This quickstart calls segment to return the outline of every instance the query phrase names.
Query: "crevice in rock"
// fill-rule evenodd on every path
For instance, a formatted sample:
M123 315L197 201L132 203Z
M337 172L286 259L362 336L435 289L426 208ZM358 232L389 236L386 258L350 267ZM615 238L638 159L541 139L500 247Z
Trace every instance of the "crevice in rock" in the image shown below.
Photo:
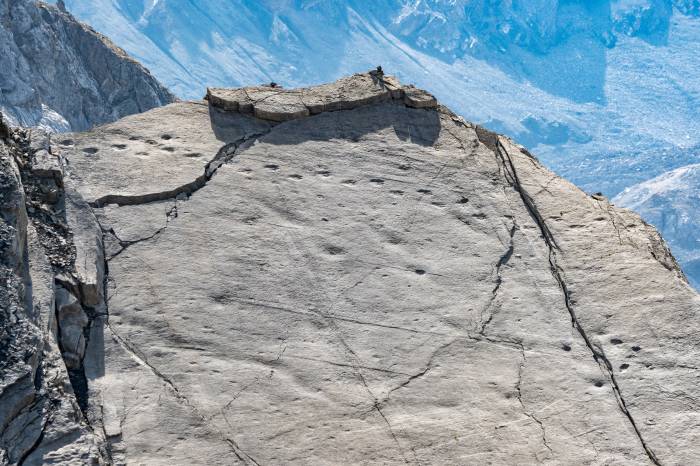
M522 361L519 365L518 370L518 377L516 385L516 395L525 415L538 425L541 431L541 436L542 442L549 452L552 453L552 449L549 444L546 437L546 430L543 422L527 409L523 400L522 389L522 383L523 373L527 359L526 358L524 347L521 346L521 351Z
M120 249L115 253L108 255L105 247L104 255L106 264L110 261L118 256L130 247L136 244L150 240L155 238L165 231L173 219L177 218L178 214L177 200L175 198L173 207L166 213L166 217L165 224L149 235L144 237L133 240L125 240L121 239L113 228L106 229L100 223L100 227L103 235L103 242L105 244L104 237L109 234L115 238L119 244Z
M628 408L619 385L616 379L613 366L605 355L603 350L592 342L577 318L569 289L564 278L563 272L557 261L557 251L560 249L546 223L538 210L534 201L520 183L517 172L508 152L497 137L494 153L504 169L506 180L520 196L523 203L540 230L544 241L548 249L549 267L552 274L562 292L565 306L571 318L572 324L592 354L593 358L610 381L619 409L625 416L630 424L650 461L656 465L661 464L652 449L648 446L643 437L634 418Z
M481 327L478 334L485 335L487 326L492 322L496 312L491 310L498 296L503 280L501 270L510 260L514 252L514 237L518 226L516 221L514 218L511 229L509 231L509 243L505 252L500 257L495 267L496 278L496 282L488 302L480 314ZM484 312L489 312L488 318L484 321L483 317Z
M71 385L78 405L88 426L92 429L89 413L90 396L88 380L85 372L84 361L87 354L90 343L91 332L95 324L96 320L106 315L106 311L100 312L98 308L83 306L83 309L88 320L86 325L82 328L82 332L85 343L84 353L80 359L78 367L70 367L66 363L66 367ZM58 315L58 309L56 309L56 317L58 337L58 343L62 354L65 354L67 350L63 347L60 336L62 329Z
M102 441L103 443L101 447L104 456L106 456L109 465L113 464L114 462L113 458L112 441L115 437L115 436L108 436L106 428L104 424L104 408L102 404L100 404L100 432L102 436ZM121 419L120 422L120 432L123 426L125 419ZM117 435L120 439L121 434Z
M89 399L88 384L83 365L81 359L79 367L72 367L66 360L66 355L69 351L63 344L62 334L65 330L62 325L59 313L58 302L54 310L55 316L57 336L57 341L59 349L64 358L66 369L73 392L77 403L86 421L88 421L88 403ZM86 339L86 348L89 341L89 333L92 319L89 318L87 326L82 329L83 335ZM62 286L58 282L55 286Z
M390 422L384 413L381 404L369 386L360 368L361 364L359 357L350 347L340 333L338 328L332 318L328 318L335 331L335 332L344 348L351 356L355 373L366 391L372 400L373 407L383 420L387 427L388 432L392 438L402 456L403 459L406 464L410 464L410 463L398 438Z
M360 369L392 375L398 375L407 377L411 377L413 375L403 372L395 371L388 369L370 366L365 364L357 365L317 358L306 357L294 355L295 356L288 356L293 359L298 359L316 362L330 365L338 367L345 367L355 369L360 368Z
M102 232L103 236L102 244L103 248L104 273L102 279L102 289L104 316L103 314L104 319L99 325L109 325L109 262L110 258L108 258L104 239L105 237L105 232L99 220L97 220L97 224ZM107 435L104 419L104 408L101 402L100 404L100 415L98 421L100 425L102 438L102 447L111 464L113 462L112 445L113 437ZM123 427L123 419L120 423L120 428ZM86 344L86 352L90 349Z
M23 466L26 460L40 447L43 442L47 428L49 427L52 420L52 412L49 412L48 416L42 427L40 434L36 440L28 450L24 452L17 462L17 466Z
M199 409L191 403L189 399L182 392L169 377L164 374L154 366L147 360L146 356L127 340L116 332L111 324L107 321L106 326L108 327L113 338L124 350L138 361L141 365L145 367L165 385L173 394L177 400L187 406L212 432L217 434L221 440L227 443L238 459L246 464L260 465L249 453L248 455L234 440L227 436L211 425L207 417L200 413Z
M477 342L486 342L494 344L505 345L514 349L518 349L524 353L524 348L521 342L506 340L500 340L492 338L485 338L483 334L479 336L460 335L435 349L429 358L427 363L421 371L413 375L409 375L406 381L388 391L386 395L379 403L381 405L389 401L390 395L396 391L406 387L416 380L421 378L428 374L433 369L435 358L444 350L462 339ZM395 374L401 374L403 373L392 372Z
M274 374L274 370L271 369L265 376L256 376L253 380L242 387L239 391L235 393L229 401L221 408L220 413L225 419L228 424L225 413L241 395L245 392L250 388L258 384L264 379L271 380ZM286 348L286 346L275 360L267 362L269 364L273 364L277 362Z
M407 386L417 379L420 379L433 369L433 363L438 354L459 340L460 338L458 337L442 345L435 349L429 358L425 367L419 372L408 377L406 381L399 385L389 390L383 400L379 402L380 405L388 402L392 393Z
M600 199L595 199L600 209L604 211L608 214L611 223L617 235L620 246L623 244L622 236L620 231L620 227L617 223L615 217L615 213L611 208L610 204L606 204L605 208L601 205L603 201L599 200ZM631 241L628 237L628 240L633 247L638 247Z
M37 129L27 130L13 130L15 135L12 142L14 157L22 178L25 195L25 205L28 216L37 234L39 244L53 274L54 290L54 308L49 310L53 315L54 327L42 329L55 334L48 338L54 339L66 370L67 380L62 378L46 380L44 359L40 358L34 379L34 386L37 391L37 400L45 400L46 405L43 409L44 422L39 436L32 446L23 453L17 464L21 464L46 442L56 441L51 439L45 439L45 435L61 405L75 401L77 405L75 421L94 433L87 414L88 398L88 388L82 361L84 354L80 355L79 366L75 366L75 348L67 352L62 337L67 330L60 319L58 298L59 290L68 290L75 298L73 305L79 307L88 318L86 327L73 323L72 333L82 335L87 345L92 322L98 315L99 302L96 306L86 306L81 281L76 269L77 250L75 244L74 234L69 225L66 206L68 197L64 183L64 162L58 155L50 153L50 135ZM51 351L46 340L42 352ZM63 384L70 384L71 390L66 390ZM27 287L31 290L31 283L27 277ZM33 306L30 295L27 306ZM101 445L96 445L102 454Z
M333 308L340 297L346 293L349 289L353 288L363 281L374 269L363 276L359 281L347 288L333 301L325 312L317 312L317 314L328 322L338 340L349 357L351 365L358 379L371 399L372 403L372 411L376 410L387 426L387 430L397 447L405 463L410 464L403 448L390 422L382 410L381 403L369 386L360 367L365 366L356 352L352 349L343 336L341 331L332 313Z
M136 195L130 195L108 194L90 202L90 207L97 208L110 204L115 204L119 206L132 205L137 205L176 198L183 195L189 197L208 183L221 165L232 159L236 155L238 148L248 141L254 140L269 133L270 129L268 131L256 133L244 136L233 142L224 145L210 162L206 165L202 174L194 180L188 183L166 191Z

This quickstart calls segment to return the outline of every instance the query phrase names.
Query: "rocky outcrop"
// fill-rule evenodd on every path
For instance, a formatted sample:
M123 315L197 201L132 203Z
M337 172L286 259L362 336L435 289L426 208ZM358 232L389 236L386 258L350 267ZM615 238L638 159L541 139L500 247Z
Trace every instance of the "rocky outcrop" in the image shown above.
M79 407L85 391L84 379L78 371L84 350L83 330L86 322L75 316L85 313L75 298L69 303L59 283L73 281L74 253L70 231L66 224L61 165L56 157L48 153L48 139L42 131L16 131L2 125L3 137L0 141L0 263L0 273L3 285L0 289L0 464L91 464L103 456L102 447Z
M38 126L57 131L79 131L172 102L174 96L154 79L149 72L106 38L75 19L63 9L31 0L0 0L0 70L0 109L13 124L27 127Z
M393 77L385 76L380 69L366 74L359 74L338 80L334 83L306 89L284 89L274 86L227 89L216 88L207 90L206 99L215 107L228 111L251 115L263 120L282 122L331 111L350 110L361 106L389 101L393 99L403 102L406 106L416 108L437 108L437 101L431 94L411 86L403 86Z
M116 464L462 464L693 464L698 462L696 413L700 297L690 288L659 235L634 213L614 207L602 196L590 197L549 171L515 142L464 121L425 93L373 72L310 89L210 89L207 101L175 103L83 133L51 137L48 148L20 139L19 159L26 201L16 181L7 225L17 225L24 201L42 216L26 224L49 230L27 249L41 252L52 265L53 327L35 326L34 334L59 346L73 393L63 393L63 406L73 406L82 440L71 451ZM30 161L45 159L44 149L61 167L56 197L38 182ZM54 451L42 440L24 450L27 465L47 462ZM5 398L0 405L18 420L17 398ZM17 277L16 312L28 312ZM32 376L32 358L14 363ZM33 339L20 346L37 347Z

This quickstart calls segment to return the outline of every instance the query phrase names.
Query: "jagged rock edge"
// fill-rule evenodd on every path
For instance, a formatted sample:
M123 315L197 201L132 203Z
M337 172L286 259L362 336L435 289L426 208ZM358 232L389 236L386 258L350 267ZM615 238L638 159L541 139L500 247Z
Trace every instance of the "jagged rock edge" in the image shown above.
M330 101L324 104L320 110L315 106L308 104L304 101L304 92L314 88L280 89L272 94L257 100L253 100L248 93L248 88L241 88L235 89L243 92L248 100L243 108L238 100L231 101L225 98L219 97L214 94L215 89L208 88L204 99L208 101L211 105L224 111L233 112L252 116L261 120L277 124L313 116L323 113L352 110L360 107L393 101L401 103L407 107L417 109L434 110L439 107L435 97L423 90L410 86L402 86L398 82L392 82L383 75L371 70L369 76L378 82L385 94L367 96L354 101L350 101L344 108L341 101ZM278 116L268 115L269 112L259 110L256 105L278 95L285 93L299 97L299 104L304 107L305 112L280 112ZM411 92L421 94L426 100L419 101L412 100Z
M45 378L44 357L51 351L49 339L53 340L60 353L67 378L62 383L68 383L68 389L61 390L62 394L72 397L69 403L75 402L77 408L77 395L68 366L66 365L60 340L61 325L59 321L57 304L55 300L56 286L63 286L64 273L68 273L79 290L82 283L77 276L72 261L59 275L47 259L50 255L46 245L39 239L38 247L52 270L53 297L50 312L54 315L55 335L42 334L43 343L39 349L35 366L32 372L10 384L3 392L16 385L27 376L31 378L37 392L33 398L22 405L16 407L16 412L7 418L14 419L26 410L37 406L42 399L47 404L42 409L42 420L39 434L32 444L22 451L15 464L22 465L42 446L46 431L53 423L57 408L66 400L62 398L56 398L50 390L46 390L41 380ZM31 131L21 127L12 127L4 121L0 112L0 146L14 149L14 152L8 150L7 154L17 173L22 194L21 210L27 223L23 225L24 235L24 257L20 258L24 262L23 273L24 286L30 291L26 297L25 305L34 310L34 305L32 301L33 279L32 275L33 261L30 257L28 239L31 230L37 235L36 223L38 220L29 214L32 202L36 201L29 194L25 178L31 181L34 177L43 178L33 165L32 156L41 149L32 148L30 144L33 138ZM79 412L82 416L77 422L95 435L94 428L81 408ZM66 195L63 184L63 174L55 180L62 195ZM93 447L97 448L99 459L104 461L102 445L94 442ZM66 228L68 241L73 245L73 237L70 228ZM82 298L82 293L78 291L79 304L85 308ZM52 332L51 328L42 328L42 332L47 331ZM39 321L32 321L37 326ZM23 156L28 158L22 161Z

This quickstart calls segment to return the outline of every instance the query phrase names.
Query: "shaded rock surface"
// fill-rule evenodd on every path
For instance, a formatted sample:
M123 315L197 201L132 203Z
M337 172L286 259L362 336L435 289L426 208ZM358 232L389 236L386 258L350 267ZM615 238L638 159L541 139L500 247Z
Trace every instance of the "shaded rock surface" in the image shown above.
M83 327L85 352L71 350L70 380L81 417L75 423L91 435L95 462L124 464L694 464L699 461L697 416L700 297L690 288L658 233L631 212L614 207L602 196L590 197L541 166L528 152L510 140L463 121L424 92L371 72L315 88L295 90L264 88L208 91L209 102L180 102L87 132L51 138L48 151L63 167L58 199L52 211L67 222L69 248L56 249L51 241L40 243L53 266L58 308L80 306L88 320L68 319L72 330ZM28 201L13 197L17 212L41 192L26 181ZM51 451L32 449L36 464L49 461ZM104 281L102 293L86 291L99 277ZM17 310L27 312L17 285ZM35 335L55 338L57 334L39 328ZM53 259L54 250L68 256L63 262Z
M65 9L32 0L0 0L0 109L15 126L39 126L56 131L79 131L172 102L175 98L148 71L105 37L73 18Z
M80 303L57 285L60 280L68 280L74 259L73 248L69 246L70 234L63 225L62 177L54 178L55 172L47 174L43 165L34 172L32 163L41 149L29 142L32 135L35 143L43 139L36 131L14 131L2 126L4 137L0 139L0 274L3 285L0 289L0 464L90 464L98 462L103 455L101 445L81 411L79 404L81 388L66 366L70 360L71 368L80 367L85 344L82 327L87 323ZM67 314L66 304L74 318Z

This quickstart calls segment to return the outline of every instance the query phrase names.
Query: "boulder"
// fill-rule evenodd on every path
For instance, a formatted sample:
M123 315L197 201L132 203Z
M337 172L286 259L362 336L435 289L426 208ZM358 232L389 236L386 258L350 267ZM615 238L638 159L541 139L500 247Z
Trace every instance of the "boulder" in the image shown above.
M548 170L516 142L464 121L424 92L373 71L309 89L254 88L209 92L209 102L180 102L52 143L51 152L66 158L66 213L76 253L75 266L62 281L79 292L59 291L57 303L72 329L85 323L78 308L91 312L92 323L80 373L71 372L71 386L108 460L117 464L688 464L700 463L696 409L700 298L688 284L661 237L635 214L585 193ZM80 336L72 332L63 346L80 349Z

